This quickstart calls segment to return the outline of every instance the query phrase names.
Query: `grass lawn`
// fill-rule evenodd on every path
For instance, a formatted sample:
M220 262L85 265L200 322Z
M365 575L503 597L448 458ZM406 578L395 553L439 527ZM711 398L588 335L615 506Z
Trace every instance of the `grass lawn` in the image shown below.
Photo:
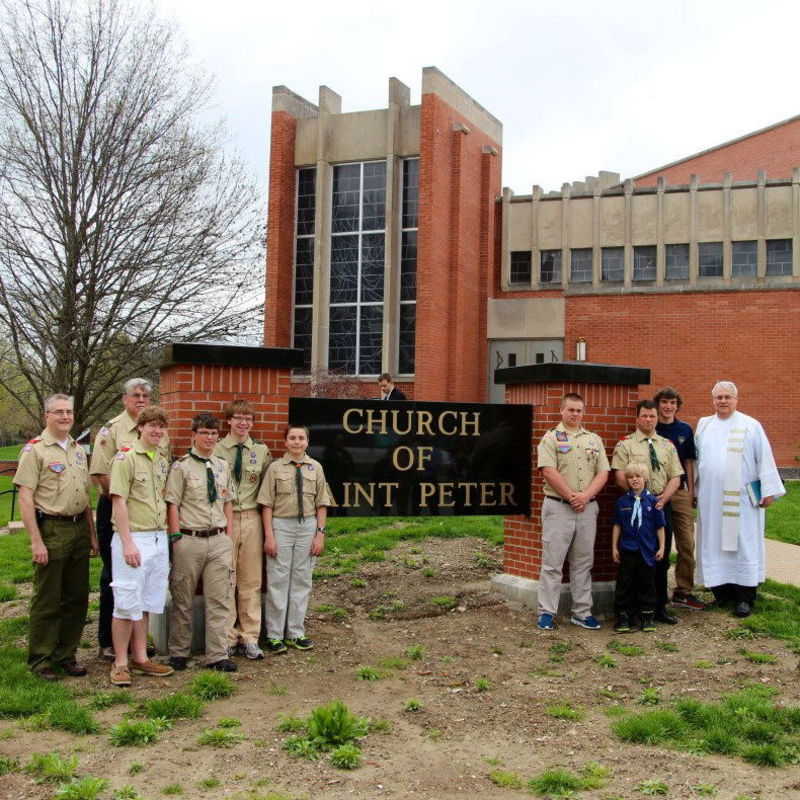
M0 460L16 460L18 456L23 443L12 445L0 447Z
M787 494L779 500L767 510L766 521L766 536L772 539L789 543L800 545L800 500L800 482L796 481L786 482Z

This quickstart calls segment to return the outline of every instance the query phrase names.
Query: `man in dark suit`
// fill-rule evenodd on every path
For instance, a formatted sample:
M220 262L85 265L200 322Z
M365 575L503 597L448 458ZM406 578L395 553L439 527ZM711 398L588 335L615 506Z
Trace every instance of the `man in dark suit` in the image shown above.
M379 378L380 399L384 400L403 401L407 399L405 394L395 387L391 374L387 373L382 373Z

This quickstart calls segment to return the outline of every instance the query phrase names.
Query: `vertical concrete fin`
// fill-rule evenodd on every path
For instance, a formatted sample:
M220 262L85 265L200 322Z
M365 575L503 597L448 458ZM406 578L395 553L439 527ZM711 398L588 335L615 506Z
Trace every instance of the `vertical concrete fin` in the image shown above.
M340 114L342 106L342 99L340 95L325 85L319 87L319 109L331 114Z

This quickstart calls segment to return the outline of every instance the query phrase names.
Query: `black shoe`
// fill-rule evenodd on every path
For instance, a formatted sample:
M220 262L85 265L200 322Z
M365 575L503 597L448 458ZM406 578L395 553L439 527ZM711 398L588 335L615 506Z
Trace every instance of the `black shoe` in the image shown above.
M617 617L614 627L615 633L629 633L631 630L629 615L622 611Z
M32 670L33 674L44 680L52 682L59 681L63 676L57 672L49 665L46 665Z
M71 677L81 677L85 676L89 673L86 668L78 663L75 659L62 662L59 665L65 674Z
M750 604L746 601L742 601L737 603L734 610L734 615L739 618L743 618L748 617L752 613L752 609Z
M238 671L238 667L234 662L227 658L215 662L206 664L205 668L223 672L234 672Z
M179 671L184 671L187 667L187 657L173 656L169 658L169 664L174 670Z
M152 658L158 654L158 650L155 646L151 644L147 644L146 651L147 656L149 659Z
M265 645L265 649L272 655L282 654L287 652L287 645L280 639L268 639Z
M646 632L653 632L657 629L654 622L655 616L652 612L642 612L641 619L641 631ZM677 619L673 618L677 623Z
M655 621L661 623L665 624L672 625L678 624L679 621L677 617L668 613L665 609L660 609L655 613L654 617Z

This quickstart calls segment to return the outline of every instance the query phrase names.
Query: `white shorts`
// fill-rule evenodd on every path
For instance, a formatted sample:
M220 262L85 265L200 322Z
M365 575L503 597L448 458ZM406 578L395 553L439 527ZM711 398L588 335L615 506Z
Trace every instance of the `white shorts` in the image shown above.
M122 542L118 534L114 533L111 544L112 560L112 586L114 598L113 617L136 621L143 619L143 612L163 613L168 585L169 563L168 537L165 531L137 531L131 533L133 541L139 550L141 558L141 567L132 567L124 561Z

